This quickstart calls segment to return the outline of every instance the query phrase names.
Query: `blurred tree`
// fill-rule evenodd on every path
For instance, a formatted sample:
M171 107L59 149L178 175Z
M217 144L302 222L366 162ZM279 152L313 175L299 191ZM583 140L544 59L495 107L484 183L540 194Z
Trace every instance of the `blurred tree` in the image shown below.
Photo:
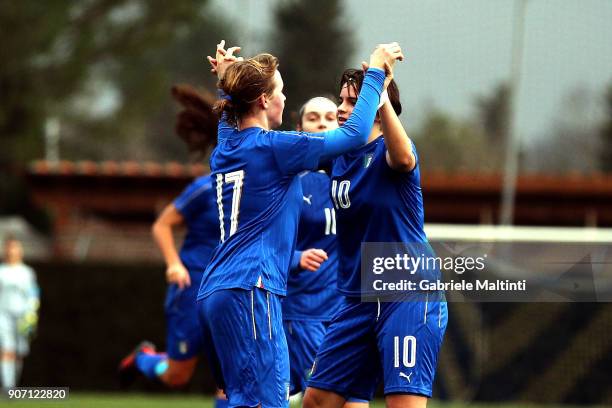
M170 96L170 87L174 82L213 83L204 56L222 36L231 39L223 30L223 20L209 12L206 0L177 0L170 2L159 0L65 0L52 2L20 1L0 1L0 32L3 42L0 52L0 95L2 102L0 109L0 177L14 180L9 183L0 183L0 196L22 196L23 187L16 181L28 160L44 157L44 123L50 118L60 119L61 157L71 159L183 159L186 150L173 134L174 105ZM0 199L0 213L17 212L27 204Z
M460 143L456 134L456 125L449 116L438 110L431 109L427 113L419 129L414 133L413 137L419 156L420 167L427 170L450 171L456 170L459 166L461 153Z
M601 143L602 145L600 160L600 167L602 171L610 173L612 172L612 83L608 88L605 94L605 117L604 122L600 130Z
M319 95L337 95L339 79L354 49L354 44L351 31L345 27L342 17L341 0L290 0L279 2L275 12L276 27L273 33L270 49L280 60L280 70L283 76L285 93L288 96L282 125L286 129L295 127L297 119L296 113L304 102L311 97Z
M103 94L100 89L111 85L111 80L125 73L127 67L137 59L153 55L207 20L201 12L204 3L199 0L178 0L170 3L160 0L138 1L93 0L51 2L0 2L0 34L4 40L1 52L3 62L0 66L0 91L3 101L0 111L0 130L4 147L0 153L0 163L4 164L25 161L43 154L42 134L45 119L52 116L61 117L71 110L66 106L73 96L88 90L91 98L80 98L81 105L88 102L90 113L81 109L79 117L102 116L103 104L112 105L113 100L101 101L96 99ZM139 95L123 83L116 94L138 104L161 92L154 82L149 82L149 95ZM147 66L142 76L134 75L124 81L133 83L137 78L159 79L165 66ZM114 78L104 75L114 72Z
M420 127L414 134L422 161L422 167L429 170L462 171L475 172L479 171L490 172L501 172L503 152L509 123L509 89L506 83L500 83L489 94L475 96L474 101L475 114L470 119L457 119L444 112L434 108L428 110Z
M530 143L529 148L525 150L525 169L531 171L562 174L572 172L591 173L599 170L600 166L599 158L602 151L602 141L598 136L597 124L593 114L596 110L594 95L586 88L582 86L577 86L566 93L561 101L560 108L547 134Z
M490 172L496 169L496 160L491 154L485 139L486 137L479 126L472 121L455 119L443 112L434 108L428 110L420 128L412 135L418 150L421 168L428 170L445 171L449 172L454 171L483 171Z
M136 55L126 56L123 64L119 67L105 65L99 68L97 80L102 80L107 84L105 89L115 90L118 98L114 112L110 115L100 117L84 115L79 109L72 109L67 114L72 117L69 130L65 127L62 137L66 143L63 147L64 156L81 157L85 154L89 157L101 156L105 158L121 159L166 161L171 160L185 160L187 150L183 142L173 135L176 105L170 96L170 88L175 83L188 83L210 90L214 89L215 77L209 73L207 62L204 57L214 51L215 44L221 37L230 40L234 37L217 24L208 23L190 30L189 34L181 36L169 45ZM96 143L92 143L92 138L82 139L81 134L95 135Z
M499 83L490 94L482 96L478 96L475 101L476 113L476 120L483 130L485 137L484 143L489 151L495 158L497 170L501 170L503 162L503 154L508 135L510 123L510 89L507 83Z

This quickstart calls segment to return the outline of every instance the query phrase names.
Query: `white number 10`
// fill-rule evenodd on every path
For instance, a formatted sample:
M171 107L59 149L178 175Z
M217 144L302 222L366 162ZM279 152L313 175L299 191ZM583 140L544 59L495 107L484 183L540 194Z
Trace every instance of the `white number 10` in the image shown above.
M236 232L238 225L238 220L241 196L245 172L243 169L225 174L217 174L216 181L217 202L219 215L220 227L220 237L221 243L225 241L224 215L222 199L223 197L223 183L234 183L231 206L229 238Z
M350 180L343 180L338 185L337 180L332 180L331 193L334 204L336 209L341 209L339 208L348 209L351 205L349 197Z
M409 368L414 367L416 363L416 346L417 348L416 339L414 336L407 336L403 337L402 343L400 346L400 336L394 336L394 367L399 368L400 366L400 354L402 355L402 363L404 367ZM403 353L400 353L400 348L403 349Z

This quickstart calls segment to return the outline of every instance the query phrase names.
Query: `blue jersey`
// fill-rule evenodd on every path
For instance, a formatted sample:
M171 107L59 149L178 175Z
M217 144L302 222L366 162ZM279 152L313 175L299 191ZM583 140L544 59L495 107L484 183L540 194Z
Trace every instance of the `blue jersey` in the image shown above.
M204 274L198 296L200 300L219 290L239 288L249 290L256 286L277 295L285 296L287 274L295 246L299 213L302 201L302 191L300 182L296 175L304 170L312 170L316 168L320 159L335 157L360 141L371 129L384 80L384 72L379 69L370 69L366 74L359 99L352 114L346 124L341 128L318 134L275 131L254 127L239 130L231 127L223 120L219 124L218 143L210 159L213 182L216 190L220 232L220 245L216 248Z
M183 216L187 231L179 256L182 262L192 276L196 274L200 276L194 284L198 285L202 274L212 255L213 251L219 242L219 226L215 191L212 187L210 175L206 175L198 178L187 187L173 203L178 212Z
M302 189L297 174L305 169L315 168L323 150L324 138L293 132L268 131L261 128L248 128L241 131L226 129L225 134L220 131L218 143L210 162L217 195L218 215L217 223L221 231L221 244L216 250L203 278L198 300L217 290L233 288L252 289L255 285L276 294L286 295L286 277L295 244L297 226L302 196Z
M333 165L331 190L337 217L339 259L338 288L341 293L347 296L362 296L361 281L361 242L385 242L426 243L427 239L423 228L424 216L418 161L414 169L408 173L401 173L390 168L386 160L386 147L382 136L366 145L335 160ZM413 151L416 157L416 150L413 145Z
M338 263L335 218L335 212L329 195L330 179L325 172L308 172L300 175L303 196L301 208L295 257L301 256L301 251L312 248L323 249L328 255L328 260L323 262L320 267L315 273L298 267L290 271L287 284L287 297L283 302L283 319L290 320L306 320L329 321L339 306L341 299L336 290L337 267ZM293 262L299 264L299 258Z

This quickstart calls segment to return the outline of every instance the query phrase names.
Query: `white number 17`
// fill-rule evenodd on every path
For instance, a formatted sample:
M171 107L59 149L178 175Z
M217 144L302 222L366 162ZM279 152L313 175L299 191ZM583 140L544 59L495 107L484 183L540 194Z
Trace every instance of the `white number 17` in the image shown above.
M236 232L238 225L238 220L241 196L245 172L243 169L225 174L216 174L216 183L217 201L220 225L220 238L221 242L225 242L224 214L222 198L223 198L223 183L234 183L231 206L229 238Z

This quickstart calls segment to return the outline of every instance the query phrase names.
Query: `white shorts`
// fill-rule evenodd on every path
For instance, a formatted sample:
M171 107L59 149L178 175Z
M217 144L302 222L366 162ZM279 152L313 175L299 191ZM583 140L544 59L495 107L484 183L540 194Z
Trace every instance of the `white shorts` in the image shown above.
M29 354L29 342L27 336L21 335L18 331L18 318L13 315L5 313L0 313L0 350L7 352L14 352L18 355L23 356Z

